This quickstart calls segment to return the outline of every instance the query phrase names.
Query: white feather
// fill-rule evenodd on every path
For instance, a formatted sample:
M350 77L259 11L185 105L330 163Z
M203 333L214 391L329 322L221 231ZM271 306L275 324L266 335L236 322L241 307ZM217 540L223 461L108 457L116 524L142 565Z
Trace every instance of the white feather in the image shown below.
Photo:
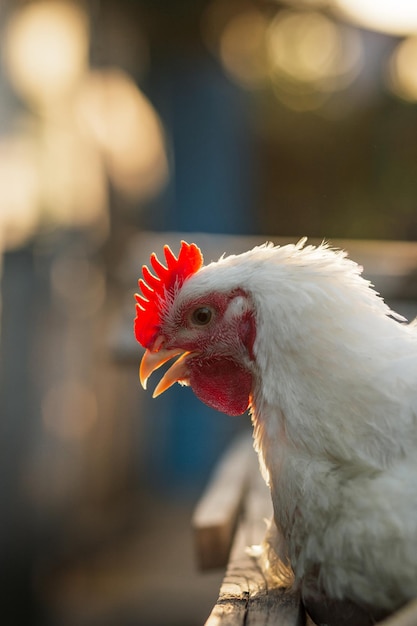
M279 247L267 244L240 255L225 257L201 270L183 286L186 297L241 288L249 295L255 309L257 333L254 348L256 359L254 370L255 387L252 410L255 442L264 475L270 487L274 506L275 520L284 540L283 558L289 557L297 581L308 580L319 564L319 583L327 594L390 609L417 595L417 326L398 323L403 319L390 309L361 275L362 269L342 252L332 250L325 244L315 248L301 240L298 244Z

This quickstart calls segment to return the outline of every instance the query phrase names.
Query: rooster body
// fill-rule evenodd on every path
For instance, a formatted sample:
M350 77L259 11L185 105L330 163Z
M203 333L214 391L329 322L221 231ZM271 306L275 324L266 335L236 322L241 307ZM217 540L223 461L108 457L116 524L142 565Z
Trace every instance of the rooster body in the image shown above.
M244 254L220 258L219 262L182 271L180 252L177 269L166 251L168 271L172 265L171 277L155 298L158 313L149 321L150 284L138 298L138 313L135 323L136 338L148 349L142 362L141 377L144 383L153 370L173 356L181 355L158 385L157 394L175 382L189 384L202 401L228 414L243 413L249 406L254 430L254 440L264 478L270 487L277 533L273 546L278 557L277 577L299 588L307 605L343 602L365 611L364 624L395 610L417 594L417 326L402 323L361 275L361 268L342 253L324 246L304 246L304 240L296 245L258 247ZM162 284L167 277L154 261L153 266ZM358 626L362 618L352 617L351 626ZM325 616L325 623L332 624L331 617Z

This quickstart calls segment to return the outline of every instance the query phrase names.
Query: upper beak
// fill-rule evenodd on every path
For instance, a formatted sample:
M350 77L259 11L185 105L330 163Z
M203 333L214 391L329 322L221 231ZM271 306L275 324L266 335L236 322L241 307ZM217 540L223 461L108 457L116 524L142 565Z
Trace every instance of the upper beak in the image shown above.
M139 376L142 387L146 390L147 381L150 375L158 368L171 359L180 354L182 355L169 369L162 378L154 391L153 396L155 398L175 383L179 381L186 382L188 375L188 370L186 364L186 358L191 353L178 349L168 349L162 348L155 352L147 349L141 361L139 372Z

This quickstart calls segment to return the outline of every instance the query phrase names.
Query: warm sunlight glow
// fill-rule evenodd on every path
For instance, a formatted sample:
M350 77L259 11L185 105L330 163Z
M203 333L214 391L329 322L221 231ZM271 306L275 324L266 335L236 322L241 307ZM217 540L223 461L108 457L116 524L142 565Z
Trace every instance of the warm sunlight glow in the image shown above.
M13 248L23 244L34 232L38 226L39 218L39 200L40 196L39 175L37 168L37 154L32 144L28 140L15 138L1 140L0 145L0 246L6 248Z
M391 57L388 68L388 80L390 88L399 96L404 99L410 101L417 101L417 35L406 39L399 44Z
M345 88L357 75L361 66L362 50L359 35L351 28L341 27L321 13L304 11L303 12L281 11L270 25L267 42L271 71L278 96L293 108L306 110L320 106L332 92Z
M154 194L167 182L168 168L162 126L153 107L128 76L119 70L113 69L94 72L89 75L79 97L79 116L81 121L94 138L104 153L109 174L115 186L130 197L143 198Z
M400 35L412 33L417 30L417 2L414 0L334 0L336 6L344 16L361 26L391 34Z
M106 177L102 162L96 146L92 140L79 128L75 120L68 114L64 125L49 124L44 127L42 135L42 150L40 158L40 164L42 168L42 203L45 216L49 221L59 226L81 228L96 226L102 228L106 228L107 210L107 200Z
M302 13L282 12L272 23L268 38L270 55L273 66L278 70L302 81L308 82L324 79L334 72L335 59L339 52L338 48L339 44L338 31L331 21L318 13Z
M69 3L46 0L24 5L13 15L7 27L3 52L10 79L16 91L35 104L44 106L52 101L63 98L70 92L85 70L88 52L88 33L86 16L79 7Z
M232 78L245 87L253 88L263 83L267 76L267 69L265 49L265 36L268 22L261 12L251 9L236 15L225 27L221 36L219 46L221 59L225 68Z

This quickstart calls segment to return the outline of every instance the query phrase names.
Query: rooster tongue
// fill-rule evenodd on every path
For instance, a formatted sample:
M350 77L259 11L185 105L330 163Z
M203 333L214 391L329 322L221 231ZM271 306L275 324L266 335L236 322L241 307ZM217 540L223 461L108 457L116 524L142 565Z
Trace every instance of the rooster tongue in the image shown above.
M185 352L180 349L161 349L155 353L150 350L146 350L141 362L139 372L139 376L142 387L146 390L147 381L150 375L157 369L168 361L176 356L181 355L163 376L154 391L153 396L154 398L161 394L177 382L186 382L188 379L188 371L186 359L190 354L190 352Z

